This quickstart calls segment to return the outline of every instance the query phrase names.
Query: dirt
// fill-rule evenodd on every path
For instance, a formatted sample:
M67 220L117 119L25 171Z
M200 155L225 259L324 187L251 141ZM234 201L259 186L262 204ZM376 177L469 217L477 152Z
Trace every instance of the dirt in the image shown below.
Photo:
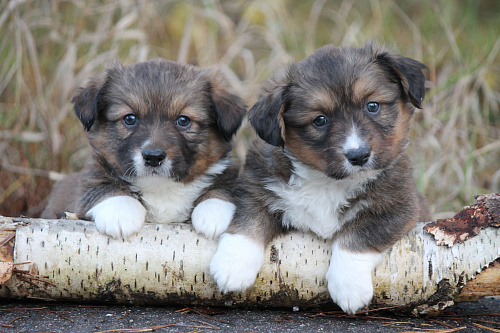
M62 332L66 333L95 332L213 332L217 331L228 332L400 332L486 332L500 328L500 299L494 297L481 299L477 301L460 303L448 309L439 316L420 318L399 315L388 310L377 311L355 316L348 316L335 309L327 310L303 310L295 311L291 309L271 310L249 310L222 308L190 308L181 305L177 307L152 307L85 305L38 302L0 302L0 332Z

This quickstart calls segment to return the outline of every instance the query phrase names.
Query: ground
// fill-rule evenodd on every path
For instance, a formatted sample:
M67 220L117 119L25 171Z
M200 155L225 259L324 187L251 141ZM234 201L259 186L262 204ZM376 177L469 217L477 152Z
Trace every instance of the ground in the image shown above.
M211 332L219 331L228 332L436 332L443 333L459 331L466 332L500 332L500 298L486 298L473 302L460 303L448 309L438 317L417 318L409 316L398 315L387 310L372 312L350 318L339 311L314 310L250 310L219 308L195 308L182 306L174 307L155 307L86 305L3 300L0 304L0 332L52 332L71 333L92 332L96 333L127 332Z

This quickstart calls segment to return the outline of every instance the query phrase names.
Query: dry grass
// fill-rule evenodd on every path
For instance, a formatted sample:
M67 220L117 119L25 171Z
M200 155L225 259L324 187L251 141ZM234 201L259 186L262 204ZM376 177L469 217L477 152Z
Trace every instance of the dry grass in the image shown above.
M310 1L288 0L217 1L125 0L113 2L92 0L36 1L11 0L0 2L0 176L0 215L37 215L54 179L63 174L81 168L88 153L81 125L73 114L70 102L73 91L91 75L100 71L117 57L126 65L158 56L202 66L216 65L223 71L233 87L251 106L256 99L260 85L272 71L293 60L300 60L324 44L360 46L368 39L374 39L427 64L429 68L428 91L424 109L417 114L409 150L414 159L419 187L431 200L434 212L455 211L470 202L472 194L500 191L500 60L500 27L496 19L500 16L500 5L494 1L432 1L426 2L383 0L359 1ZM251 135L251 130L246 126L237 138L236 151L242 157Z

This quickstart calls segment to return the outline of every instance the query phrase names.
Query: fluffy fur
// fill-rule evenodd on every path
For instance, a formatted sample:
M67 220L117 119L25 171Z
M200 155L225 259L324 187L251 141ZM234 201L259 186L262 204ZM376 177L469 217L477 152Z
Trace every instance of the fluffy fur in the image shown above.
M213 275L221 291L243 290L253 285L257 275L264 261L264 247L259 243L245 235L224 233L219 240L218 250L212 259L210 265L210 270Z
M204 211L223 210L224 221L206 220L201 213L193 216L195 227L208 237L215 237L224 231L231 219L234 209L231 192L238 170L228 157L231 151L231 139L240 126L245 113L245 106L241 99L227 90L218 72L213 69L204 69L160 59L156 59L126 67L117 64L78 90L73 99L75 112L83 125L93 151L87 168L80 173L71 175L56 186L41 217L52 218L64 211L75 211L79 218L94 220L99 230L112 237L125 239L138 232L145 222L165 223L189 221L193 208L202 202ZM216 199L227 203L222 206Z
M261 97L249 112L249 121L260 137L248 151L245 165L236 189L237 202L233 222L222 237L243 237L260 249L249 251L249 246L235 247L221 242L211 264L211 271L221 290L242 290L254 284L256 269L255 263L261 263L260 253L273 238L292 229L311 231L326 239L333 239L332 260L326 278L332 299L346 312L352 313L369 304L373 293L371 273L386 251L411 228L418 219L428 219L426 202L416 191L410 160L405 152L410 122L415 108L420 108L424 95L424 65L414 60L403 57L373 44L368 44L363 48L339 48L329 45L317 50L313 55L274 74L265 85ZM236 257L238 262L234 267L229 264Z

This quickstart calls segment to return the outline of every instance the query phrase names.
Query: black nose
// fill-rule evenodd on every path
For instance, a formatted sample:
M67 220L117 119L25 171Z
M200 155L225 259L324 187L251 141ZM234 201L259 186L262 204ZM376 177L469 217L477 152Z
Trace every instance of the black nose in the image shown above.
M144 151L143 151L142 155L145 162L145 165L153 167L157 167L161 165L162 161L165 159L167 155L165 151L160 149L149 149Z
M360 147L362 148L346 150L345 155L350 164L354 166L362 166L367 163L370 157L371 152L370 148L366 147Z

